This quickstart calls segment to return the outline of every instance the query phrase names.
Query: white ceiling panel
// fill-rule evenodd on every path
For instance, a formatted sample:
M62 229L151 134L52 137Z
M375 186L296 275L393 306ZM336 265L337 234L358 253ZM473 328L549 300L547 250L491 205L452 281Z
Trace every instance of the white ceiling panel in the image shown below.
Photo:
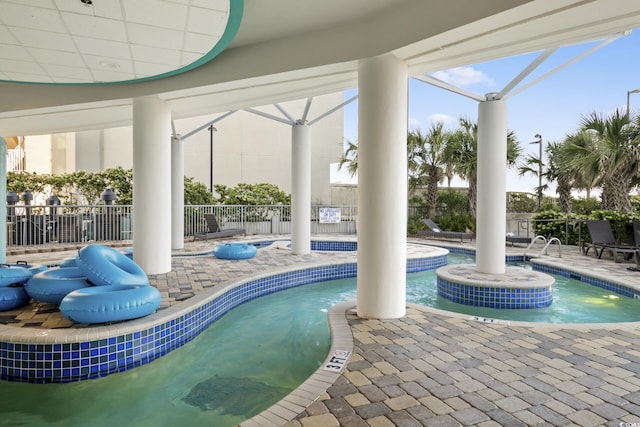
M76 48L70 35L66 34L49 32L25 28L12 28L11 30L21 45L29 47L38 47L58 51L75 52Z
M34 70L25 70L23 71L7 71L3 74L7 75L6 79L12 81L40 81L44 83L54 82L50 77L44 74L36 74L31 72Z
M21 4L2 2L0 5L0 14L3 22L7 25L18 25L22 27L62 33L66 31L63 23L57 11L52 9L47 9L39 7L27 6Z
M142 78L161 74L168 73L174 70L175 68L174 66L159 64L140 62L136 62L136 66L137 78Z
M197 54L204 55L210 50L210 46L215 45L220 39L219 37L193 33L188 33L185 35L184 48L185 53L189 53L189 56L193 56L193 54Z
M28 61L6 60L2 60L2 68L4 72L23 72L28 74L39 75L46 75L45 71L44 71L40 65L34 67L32 63Z
M134 61L168 65L174 68L178 68L186 64L181 64L181 51L161 48L145 47L135 45L131 45L131 50Z
M128 22L133 23L143 24L147 26L154 26L160 28L164 28L180 30L184 29L187 21L187 17L189 10L186 5L164 1L150 0L138 0L125 2L125 14Z
M89 54L93 55L99 53L107 57L117 59L124 59L131 60L131 53L129 43L115 42L106 40L102 40L77 36L74 36L73 38L80 54Z
M85 63L82 56L76 53L70 52L57 52L49 50L30 47L26 49L36 61L43 64L50 64L65 65L73 67L84 67Z
M192 0L191 3L193 6L215 10L228 12L229 8L229 0Z
M0 29L0 44L4 44L17 45L19 44L18 40L15 38L9 30L7 26L1 24Z
M220 36L224 33L224 31L227 19L227 14L228 13L209 9L197 8L192 8L188 21L188 27L191 32L203 34L212 34Z
M40 8L55 9L55 6L53 0L8 0L7 3L16 3L21 5L37 7Z
M0 59L31 62L31 68L38 69L40 63L67 66L71 74L65 77L61 74L64 68L58 68L53 81L64 83L77 80L79 75L88 76L86 83L101 82L109 78L120 78L127 81L138 78L135 64L121 61L140 61L146 63L137 69L145 70L143 78L153 77L152 69L162 69L161 74L178 71L207 55L219 42L227 27L230 4L228 0L203 1L181 0L94 0L87 5L84 0L0 0ZM84 55L99 57L101 65L93 65L93 61L82 61ZM16 70L0 68L0 72L4 72L2 78L6 80ZM51 78L43 71L41 79L32 82L51 83ZM78 73L77 66L86 68L85 73ZM161 67L147 65L152 63L161 64ZM233 36L238 28L236 23L233 30ZM41 75L31 72L30 77Z
M91 16L86 16L70 13L63 13L62 16L65 23L69 30L70 34L74 35L106 40L122 42L127 41L125 24L121 21Z
M101 82L124 81L129 80L133 78L137 78L137 76L134 76L130 73L124 73L117 70L101 69L92 69L91 72L95 81L97 82Z
M125 60L120 60L114 61L113 59L96 55L84 55L84 60L88 67L92 72L99 71L110 71L120 73L125 73L129 74L134 72L134 68L133 61ZM133 76L128 77L133 79Z
M156 47L166 47L172 49L181 49L183 44L183 38L184 34L182 31L163 29L156 27L133 23L129 23L127 26L127 30L129 35L129 40L131 44L135 44Z
M0 44L0 58L17 60L26 61L30 61L33 59L29 53L27 49L21 46L6 44Z
M81 81L92 78L91 77L87 69L83 67L73 67L61 65L47 64L42 64L42 67L46 70L47 74L53 78L64 77L68 78L72 80Z

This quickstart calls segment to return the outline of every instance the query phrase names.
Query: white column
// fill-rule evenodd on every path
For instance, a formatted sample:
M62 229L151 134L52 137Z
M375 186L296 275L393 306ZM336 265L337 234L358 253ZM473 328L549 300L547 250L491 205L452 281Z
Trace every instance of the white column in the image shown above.
M172 225L171 228L171 248L174 250L182 249L184 246L184 141L179 137L172 137L171 142L171 218Z
M292 128L292 170L291 231L292 236L291 241L291 246L293 254L309 254L311 249L310 239L311 203L311 131L310 126L302 123L296 123Z
M6 263L7 233L7 212L6 205L7 185L6 187L7 179L7 145L5 140L0 136L0 206L3 206L0 210L0 263Z
M407 203L407 154L406 150L407 128L408 77L406 64L390 54L360 61L358 72L359 105L358 146L358 225L357 314L364 318L399 318L406 314L406 245Z
M157 97L134 98L133 105L133 235L134 259L147 274L161 274L171 271L171 174L167 172L171 170L171 113L168 104Z
M505 266L506 204L506 170L507 148L507 102L500 100L493 100L494 94L486 94L487 100L479 103L478 122L477 194L476 241L476 268L478 272L490 274L505 274Z

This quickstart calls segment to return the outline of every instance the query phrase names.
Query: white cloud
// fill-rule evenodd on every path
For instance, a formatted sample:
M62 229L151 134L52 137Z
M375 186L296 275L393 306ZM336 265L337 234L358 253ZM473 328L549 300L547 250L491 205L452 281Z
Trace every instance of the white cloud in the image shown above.
M494 85L495 81L483 71L477 70L472 67L458 67L447 70L437 72L433 74L433 77L453 85L461 87L467 87L476 84L484 84L488 86Z
M447 127L448 125L457 124L457 119L449 115L440 113L435 113L437 114L433 114L428 117L428 121L431 123L436 123L441 122Z
M420 127L420 121L414 118L410 117L408 119L408 129L411 130L419 129Z

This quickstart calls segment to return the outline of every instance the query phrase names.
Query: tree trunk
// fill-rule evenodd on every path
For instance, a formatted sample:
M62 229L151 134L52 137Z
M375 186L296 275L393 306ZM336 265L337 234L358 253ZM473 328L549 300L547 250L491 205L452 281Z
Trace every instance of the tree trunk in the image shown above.
M571 188L570 183L563 181L559 180L558 185L557 192L559 196L559 205L562 211L569 214L572 212L572 205Z
M437 205L438 187L439 177L436 173L434 176L433 171L429 171L431 172L427 178L427 184L426 199L428 212L428 217L433 220L435 220L437 211L436 210Z
M477 208L477 177L475 173L471 173L468 179L469 183L469 187L467 196L468 200L468 210L472 217L475 223Z
M631 187L629 179L627 175L621 172L615 172L606 180L603 186L602 199L603 209L609 210L613 210L630 213L632 209L631 201L629 195L629 191Z

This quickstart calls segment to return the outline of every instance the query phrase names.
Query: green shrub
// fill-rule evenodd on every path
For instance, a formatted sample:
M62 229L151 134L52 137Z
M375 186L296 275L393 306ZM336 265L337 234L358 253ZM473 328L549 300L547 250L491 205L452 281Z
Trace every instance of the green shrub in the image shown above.
M451 215L449 214L441 216L437 219L437 223L443 230L452 231L464 232L469 231L475 231L475 224L472 217L469 213L461 213L463 214Z
M26 190L30 190L34 195L39 194L49 197L54 194L60 198L63 204L77 204L74 195L79 194L85 198L89 204L99 204L101 193L108 188L113 189L117 196L116 204L125 205L132 205L133 191L133 170L120 167L106 169L101 172L75 171L76 172L55 175L18 172L7 172L7 191L14 191L19 195ZM209 191L203 184L196 182L191 178L184 177L184 204L213 204L213 197Z

